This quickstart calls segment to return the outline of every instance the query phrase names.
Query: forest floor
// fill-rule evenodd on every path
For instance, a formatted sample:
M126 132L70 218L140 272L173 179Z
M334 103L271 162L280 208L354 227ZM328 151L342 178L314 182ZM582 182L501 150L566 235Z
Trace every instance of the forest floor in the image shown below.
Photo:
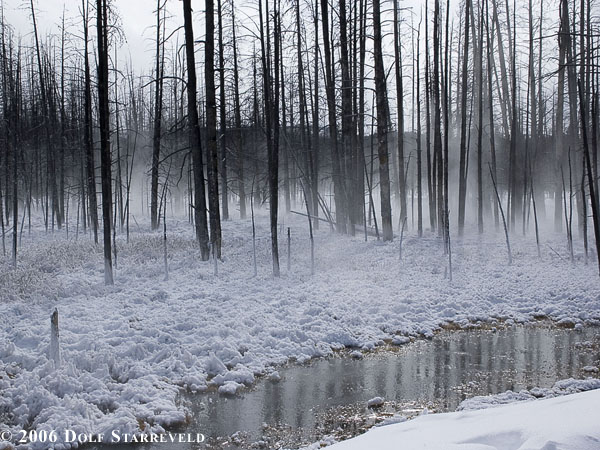
M11 269L9 256L0 262L0 423L14 432L25 427L40 430L72 429L91 433L158 431L186 420L186 412L176 405L180 386L197 392L214 386L229 394L290 360L305 361L347 346L369 351L395 336L430 336L441 327L465 327L548 318L564 326L577 327L600 324L600 286L594 254L586 265L580 247L571 263L564 236L550 232L542 234L541 259L537 254L534 236L512 235L513 264L508 266L503 232L499 231L453 239L453 279L450 283L441 241L432 232L419 239L413 231L406 234L403 245L403 259L399 261L399 242L387 243L333 234L325 223L315 235L315 275L310 275L310 248L306 218L290 215L280 233L281 278L272 278L268 213L260 212L256 223L258 276L254 277L251 220L223 222L223 257L215 276L213 262L201 262L191 226L184 219L168 218L169 280L165 280L161 232L150 232L148 222L133 223L129 244L122 233L117 236L118 256L114 286L104 287L102 248L86 235L75 237L73 225L67 240L65 229L46 234L37 222L31 235L24 229L17 270ZM59 310L61 365L57 370L49 359L50 317L55 308ZM287 271L287 227L291 227L291 270Z

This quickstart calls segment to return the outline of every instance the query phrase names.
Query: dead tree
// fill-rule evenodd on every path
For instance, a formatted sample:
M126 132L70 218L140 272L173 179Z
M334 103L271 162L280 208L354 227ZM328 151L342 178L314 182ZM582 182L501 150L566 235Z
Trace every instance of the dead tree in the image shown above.
M240 219L246 219L246 198L244 178L244 163L243 140L239 83L238 53L237 46L237 42L234 0L231 0L232 16L232 26L234 77L234 111L236 132L237 160L238 191L240 210Z
M394 27L394 52L395 68L396 90L397 114L398 118L397 131L397 141L398 165L400 204L400 220L402 223L407 216L406 191L404 152L404 114L402 62L401 52L399 10L398 0L394 0L393 5Z
M600 212L598 209L598 202L596 196L595 185L593 175L588 138L586 110L583 88L583 83L581 79L578 81L580 105L581 124L585 162L585 167L587 172L588 186L590 196L594 228L594 232L598 265L600 275Z
M193 162L194 192L194 213L196 236L200 247L202 260L207 261L210 256L205 194L204 173L202 155L201 139L197 105L197 85L195 63L193 28L191 9L191 0L183 0L184 25L187 69L187 104L189 139L190 150Z
M467 175L467 150L466 146L467 138L467 89L468 71L469 51L470 41L469 37L470 29L469 21L471 16L470 9L471 0L465 0L465 21L463 45L462 68L461 106L461 123L460 146L459 188L458 225L458 232L461 237L464 231L465 213Z
M103 239L105 268L104 275L106 285L114 284L113 277L111 239L111 218L112 196L111 173L110 127L109 108L108 63L108 11L107 0L97 0L97 34L98 68L98 99L100 130L101 164L102 205L103 217Z
M333 176L334 190L334 198L336 214L336 223L337 231L341 233L345 233L347 229L347 211L346 194L344 186L344 179L339 151L336 112L335 89L333 74L333 70L332 51L330 41L329 14L329 4L328 0L321 0L321 9L323 36L323 42L325 61L325 86L328 109L328 118Z
M393 241L389 170L388 143L387 139L388 125L387 102L387 91L383 61L381 23L380 0L373 0L373 20L375 85L377 104L377 144L379 161L379 165L381 208L383 235L383 241Z
M158 228L159 219L158 202L159 166L161 142L161 132L163 93L164 65L164 43L161 37L161 13L164 6L164 0L157 0L156 23L155 81L153 135L153 143L151 173L151 228L154 230Z
M206 0L205 23L205 59L204 63L205 75L206 103L206 130L208 197L211 251L217 255L217 259L221 257L221 232L219 198L218 179L217 122L216 96L214 74L215 70L214 57L214 33L215 29L214 18L214 0Z
M219 106L219 127L220 125L219 136L220 164L221 192L222 220L229 220L228 197L227 172L227 149L226 132L227 128L226 123L226 107L225 84L225 70L224 51L223 28L223 19L222 0L217 0L218 30L219 77L219 95L220 99Z
M278 185L278 154L276 154L277 147L275 147L273 133L273 127L275 123L273 109L278 108L278 104L273 101L270 63L268 49L270 40L269 33L265 33L262 5L262 0L259 0L259 6L261 58L263 77L263 83L266 124L266 133L268 160L268 169L270 216L271 244L272 255L273 271L274 277L279 277L280 273L278 248L277 227ZM276 51L278 57L278 47L277 40L275 40ZM268 24L269 20L268 11L267 12L266 19ZM275 85L278 90L277 81Z

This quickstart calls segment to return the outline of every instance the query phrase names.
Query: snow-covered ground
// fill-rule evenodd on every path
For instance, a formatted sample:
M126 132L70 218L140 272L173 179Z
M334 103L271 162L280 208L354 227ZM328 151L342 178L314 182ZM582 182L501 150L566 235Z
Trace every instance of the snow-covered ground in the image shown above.
M508 392L497 396L480 397L467 402L462 411L451 413L422 415L413 420L375 428L360 436L328 447L332 450L362 450L373 449L384 450L411 449L434 450L488 450L492 449L521 450L597 450L600 446L600 392L598 380L589 380L588 384L595 386L595 390L540 400L529 394ZM566 379L563 384L576 385L582 383ZM489 407L507 402L515 402L507 405Z
M24 232L18 270L12 271L7 257L0 265L0 425L14 432L26 426L39 430L66 429L94 433L157 431L186 419L185 412L175 403L179 387L200 391L213 384L230 393L292 358L300 361L327 355L344 346L368 350L397 335L429 336L442 325L452 322L460 326L503 320L528 321L541 316L575 326L600 324L600 286L593 258L586 267L580 251L574 264L570 263L563 235L543 235L542 258L538 258L534 237L512 236L513 265L508 267L503 233L453 240L453 282L445 278L446 264L439 239L431 233L420 239L410 232L404 241L403 260L399 261L398 242L388 244L332 234L324 224L315 236L316 275L310 276L310 254L306 218L291 215L283 227L291 227L292 242L291 272L286 271L286 240L280 239L282 277L275 280L271 274L270 237L265 213L257 218L258 277L253 277L251 222L237 220L223 223L224 258L215 277L213 263L201 263L190 225L184 220L168 219L170 280L164 281L161 236L133 223L130 243L120 234L115 286L103 286L102 248L85 236L66 238L64 233ZM50 316L55 307L59 310L61 365L58 369L49 359Z

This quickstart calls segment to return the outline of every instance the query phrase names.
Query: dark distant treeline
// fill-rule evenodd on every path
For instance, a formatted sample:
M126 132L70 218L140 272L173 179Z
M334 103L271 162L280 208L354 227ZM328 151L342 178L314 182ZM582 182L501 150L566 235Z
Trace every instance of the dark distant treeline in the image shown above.
M160 226L169 203L186 212L195 229L203 260L221 256L221 221L246 216L261 204L270 209L274 275L279 275L277 226L280 213L295 210L306 215L316 229L324 221L341 233L366 233L368 227L384 240L392 240L394 228L414 227L420 237L427 228L442 236L448 251L450 229L463 236L466 223L477 223L479 232L504 226L510 231L526 233L548 217L557 231L565 229L572 251L574 221L588 252L589 223L600 242L597 219L600 20L596 0L429 0L412 9L397 0L259 0L233 4L235 0L176 1L158 0L154 4L154 61L148 76L135 71L119 53L124 41L118 25L118 1L82 0L77 18L64 19L54 35L39 35L35 2L30 0L31 30L16 30L2 17L0 51L0 221L4 254L12 253L16 265L19 234L31 227L32 210L41 213L47 231L69 224L105 243L106 283L112 283L113 240L118 229L128 233L133 209L149 216L154 230ZM174 24L168 10L183 8L183 22Z

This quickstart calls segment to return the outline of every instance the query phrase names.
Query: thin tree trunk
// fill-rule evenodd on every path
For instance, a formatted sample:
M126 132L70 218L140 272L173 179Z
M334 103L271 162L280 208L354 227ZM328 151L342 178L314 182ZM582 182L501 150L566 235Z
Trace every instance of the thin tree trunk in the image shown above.
M161 5L161 0L157 0L156 23L156 52L155 57L156 61L155 72L155 81L153 133L153 145L151 175L151 228L154 230L158 228L159 216L158 203L159 165L160 157L162 112L163 90L164 58L164 44L161 40L161 20L160 16L162 8Z
M112 201L110 131L108 84L108 34L107 0L97 0L97 37L98 59L98 98L100 125L101 165L103 228L103 238L105 269L104 276L106 285L114 285L113 276L111 238L111 213Z
M194 41L191 8L191 0L183 0L183 6L187 71L188 78L187 83L189 144L193 162L194 180L194 213L196 236L200 246L202 261L208 261L210 252L209 249L209 238L206 211L206 203L200 128L198 116L197 101L197 85L195 67Z
M387 141L388 124L387 103L387 91L383 61L380 4L380 0L373 0L373 17L374 51L375 83L377 103L377 134L379 165L381 208L383 235L383 241L389 241L393 240L389 171L389 163Z
M465 0L465 15L464 44L462 60L462 76L461 99L461 124L460 147L459 184L458 228L459 236L462 236L464 231L465 213L466 195L467 173L466 169L467 163L466 157L467 153L466 145L467 137L467 87L468 71L469 49L470 41L469 37L470 29L469 21L471 15L469 10L470 8L471 0Z
M407 216L406 191L404 152L404 115L402 61L401 54L400 31L399 11L398 0L394 0L393 4L394 26L394 54L395 66L396 88L396 95L398 122L397 128L398 175L400 202L400 221L402 222Z
M328 108L329 130L330 139L334 189L334 196L336 215L336 223L337 231L341 233L346 233L347 215L346 195L344 187L344 178L342 172L340 153L338 146L335 93L335 88L333 76L333 67L331 46L329 40L330 31L329 26L329 9L328 0L321 0L321 10L325 59L325 85Z
M216 254L217 258L221 258L221 232L219 198L218 177L217 124L217 116L216 99L214 75L215 70L214 57L214 0L206 0L205 23L205 78L206 100L206 131L208 194L211 251Z
M234 108L235 122L237 141L236 143L237 147L238 191L240 207L240 219L246 219L246 198L244 178L244 162L243 139L241 115L241 110L239 86L238 52L237 48L235 12L234 0L231 0L232 14L233 64L234 62Z
M227 173L227 165L226 116L225 74L224 48L223 33L223 21L222 0L217 0L218 30L219 74L219 95L220 99L219 108L220 117L219 121L220 127L219 137L220 161L221 194L222 220L229 220Z

